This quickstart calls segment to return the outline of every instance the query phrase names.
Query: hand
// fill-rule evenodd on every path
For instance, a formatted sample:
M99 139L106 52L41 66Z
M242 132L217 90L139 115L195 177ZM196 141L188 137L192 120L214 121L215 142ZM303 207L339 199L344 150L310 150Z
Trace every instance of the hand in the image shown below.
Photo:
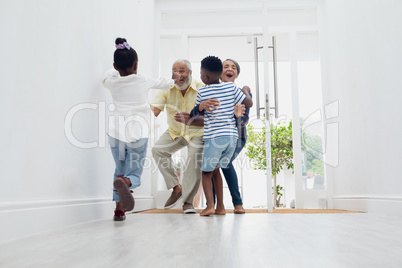
M191 118L189 113L182 112L178 112L174 114L174 117L175 121L182 123L186 125L187 125Z
M172 75L172 79L174 80L175 84L177 83L180 78L180 76L179 72L173 72Z
M251 93L251 89L247 86L245 86L242 88L242 92L247 95L249 95Z
M199 110L201 111L206 110L212 113L213 113L213 109L216 110L217 110L220 105L220 103L218 99L208 99L208 100L201 102L199 106Z
M237 118L243 116L245 113L245 105L241 104L236 104L234 109L234 113Z

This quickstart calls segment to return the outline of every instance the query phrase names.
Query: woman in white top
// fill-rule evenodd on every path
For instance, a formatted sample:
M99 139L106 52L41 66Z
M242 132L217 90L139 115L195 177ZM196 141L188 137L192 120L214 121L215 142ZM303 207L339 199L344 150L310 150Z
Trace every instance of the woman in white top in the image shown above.
M117 38L115 42L116 48L114 55L114 70L107 71L103 79L103 85L108 88L112 96L115 107L114 116L110 118L108 132L111 149L116 166L114 177L114 183L113 200L117 202L114 217L114 221L121 221L125 219L125 211L131 211L134 207L134 200L131 189L138 187L141 183L140 179L143 169L147 149L150 124L150 108L148 102L148 90L151 88L164 89L168 89L174 85L174 79L178 79L178 74L174 73L172 79L149 79L137 74L138 58L136 51L130 47L125 38Z

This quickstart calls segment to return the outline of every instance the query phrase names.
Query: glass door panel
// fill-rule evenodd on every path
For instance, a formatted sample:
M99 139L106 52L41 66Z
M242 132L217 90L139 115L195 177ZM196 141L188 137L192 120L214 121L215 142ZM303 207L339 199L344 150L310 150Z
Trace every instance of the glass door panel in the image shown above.
M318 36L318 32L312 32L308 33L297 33L297 39L298 57L297 61L299 101L300 127L302 154L303 204L304 208L326 208L326 191L327 185L325 175L324 155L323 122L323 110L321 80L321 68L319 55Z

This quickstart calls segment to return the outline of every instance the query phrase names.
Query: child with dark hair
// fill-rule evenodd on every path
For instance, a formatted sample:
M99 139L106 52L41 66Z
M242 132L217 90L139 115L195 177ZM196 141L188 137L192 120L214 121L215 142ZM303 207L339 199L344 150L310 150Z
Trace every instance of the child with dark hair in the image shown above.
M108 136L112 153L116 166L114 176L114 184L113 199L116 203L116 208L114 214L114 220L119 221L126 220L125 212L134 209L134 200L131 189L138 187L141 183L140 179L142 172L147 150L150 121L150 107L148 104L148 90L152 88L163 89L168 89L174 85L175 80L179 77L177 73L172 74L172 79L161 79L157 80L148 78L137 74L138 62L138 56L136 52L127 42L125 38L117 38L115 42L114 62L113 65L115 70L109 70L105 75L102 81L104 86L110 90L115 108L114 115L109 122Z
M242 103L248 107L252 107L252 101L251 97L244 94L241 89L231 82L223 83L219 83L223 68L221 60L213 56L208 56L201 61L201 79L207 86L199 88L195 107L189 116L193 117L200 113L204 113L204 134L203 138L205 142L202 164L201 168L202 172L202 183L207 203L207 207L201 212L200 216L208 216L212 214L219 214L220 210L224 211L223 200L223 188L222 179L220 176L212 179L215 187L217 200L217 210L215 211L212 183L211 177L214 170L221 168L226 168L230 161L234 152L237 143L238 133L235 122L234 115L234 109L236 104Z

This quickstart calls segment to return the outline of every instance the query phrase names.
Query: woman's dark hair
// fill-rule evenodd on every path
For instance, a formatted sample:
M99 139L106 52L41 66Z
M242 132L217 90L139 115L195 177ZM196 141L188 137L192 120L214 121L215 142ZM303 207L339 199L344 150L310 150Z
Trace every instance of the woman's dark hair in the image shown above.
M201 62L201 68L205 69L213 73L219 73L219 75L222 73L223 67L221 60L217 57L213 56L207 56L209 57L205 57Z
M232 59L227 59L223 62L228 61L230 61L234 63L237 69L237 74L240 74L240 66L237 61L236 61Z
M129 49L126 47L122 49L116 49L114 53L114 63L117 69L124 70L125 70L133 66L135 62L138 62L138 57L136 52L133 48L128 46L127 41L126 39L122 38L118 38L115 40L115 44L117 45L126 43L129 48Z

